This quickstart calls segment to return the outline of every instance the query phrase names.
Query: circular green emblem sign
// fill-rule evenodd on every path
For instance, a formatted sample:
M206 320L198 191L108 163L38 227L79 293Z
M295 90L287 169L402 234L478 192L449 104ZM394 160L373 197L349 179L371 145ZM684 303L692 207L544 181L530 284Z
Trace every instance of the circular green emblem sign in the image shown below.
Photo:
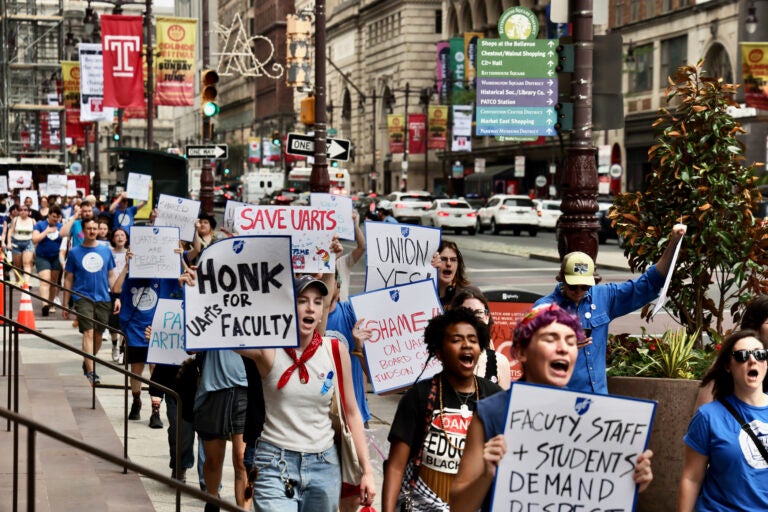
M539 31L539 23L535 14L529 9L520 6L516 6L508 9L502 13L498 23L498 31L500 39L513 40L528 40L537 38Z

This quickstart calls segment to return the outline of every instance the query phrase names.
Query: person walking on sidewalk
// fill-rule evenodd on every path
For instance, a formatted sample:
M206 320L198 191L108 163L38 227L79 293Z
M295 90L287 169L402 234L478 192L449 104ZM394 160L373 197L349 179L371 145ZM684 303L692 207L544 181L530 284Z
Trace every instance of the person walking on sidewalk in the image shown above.
M61 237L69 237L71 242L71 247L75 247L83 243L85 239L84 226L84 221L94 218L92 205L84 201L79 207L75 207L75 212L62 227L61 232Z
M597 284L600 278L595 276L595 264L590 256L582 252L571 252L563 258L561 269L556 278L558 282L553 292L535 302L534 306L553 303L573 314L577 314L587 337L583 346L583 350L579 350L575 368L567 389L608 395L606 368L606 356L609 324L614 319L635 311L658 297L671 266L675 247L686 231L686 226L677 223L672 229L667 247L657 263L636 279L620 283Z
M135 206L129 206L129 200L125 191L118 195L109 207L109 212L112 216L113 224L113 230L122 227L130 236L130 228L134 225L136 213L147 204L147 201L141 201Z
M19 210L19 216L14 218L9 229L9 237L11 241L11 248L13 263L17 268L23 267L26 273L22 278L23 282L28 282L33 269L35 249L32 238L32 234L34 230L35 221L30 215L30 209L26 206L22 205Z
M59 249L62 239L60 233L61 225L61 209L55 204L47 208L47 218L36 223L32 235L32 241L36 245L35 254L35 263L39 277L39 293L44 298L52 302L58 297L58 286L49 284L49 282L58 283L59 275L62 269L59 257ZM42 316L48 317L50 308L50 302L44 302L42 306Z
M84 242L71 250L65 264L64 291L64 303L67 304L71 295L74 300L74 309L79 317L79 332L83 335L82 350L91 354L98 354L101 347L103 329L108 321L110 312L118 313L120 309L120 299L116 300L113 308L111 302L110 289L116 279L114 259L110 249L97 241L98 223L92 218L82 221L85 237ZM100 379L94 370L94 361L86 357L82 369L92 385L100 384ZM65 319L69 319L69 310L62 313ZM93 319L100 323L95 324ZM77 293L71 294L70 290Z

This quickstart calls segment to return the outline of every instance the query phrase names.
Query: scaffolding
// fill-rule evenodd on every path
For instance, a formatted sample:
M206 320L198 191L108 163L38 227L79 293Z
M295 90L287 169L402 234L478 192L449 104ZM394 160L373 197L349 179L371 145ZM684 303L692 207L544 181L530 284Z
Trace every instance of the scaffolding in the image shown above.
M64 58L64 31L65 13L63 0L0 0L0 31L2 37L0 51L0 164L13 162L66 167L67 159L65 136L64 108L61 104L61 62Z

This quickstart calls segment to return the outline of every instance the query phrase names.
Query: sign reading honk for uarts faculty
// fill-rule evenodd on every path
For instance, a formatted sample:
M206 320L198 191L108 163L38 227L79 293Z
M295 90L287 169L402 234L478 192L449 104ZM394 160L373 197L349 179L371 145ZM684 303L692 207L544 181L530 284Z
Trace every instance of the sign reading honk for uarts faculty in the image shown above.
M244 236L228 238L214 243L204 250L197 267L195 286L185 286L185 313L184 317L186 350L241 348L278 348L295 347L299 345L291 257L290 236Z

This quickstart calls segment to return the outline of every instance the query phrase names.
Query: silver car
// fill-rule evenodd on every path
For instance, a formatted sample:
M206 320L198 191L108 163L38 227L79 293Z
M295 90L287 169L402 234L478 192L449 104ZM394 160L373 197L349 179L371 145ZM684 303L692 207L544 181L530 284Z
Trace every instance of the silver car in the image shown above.
M395 192L389 195L385 198L391 202L393 206L392 214L399 223L406 223L419 224L425 207L429 206L433 200L433 196L428 191L408 191L406 192Z
M443 229L453 229L457 235L464 229L471 235L476 235L476 212L466 200L461 199L438 199L432 202L430 206L424 210L421 219L421 225L437 227Z

